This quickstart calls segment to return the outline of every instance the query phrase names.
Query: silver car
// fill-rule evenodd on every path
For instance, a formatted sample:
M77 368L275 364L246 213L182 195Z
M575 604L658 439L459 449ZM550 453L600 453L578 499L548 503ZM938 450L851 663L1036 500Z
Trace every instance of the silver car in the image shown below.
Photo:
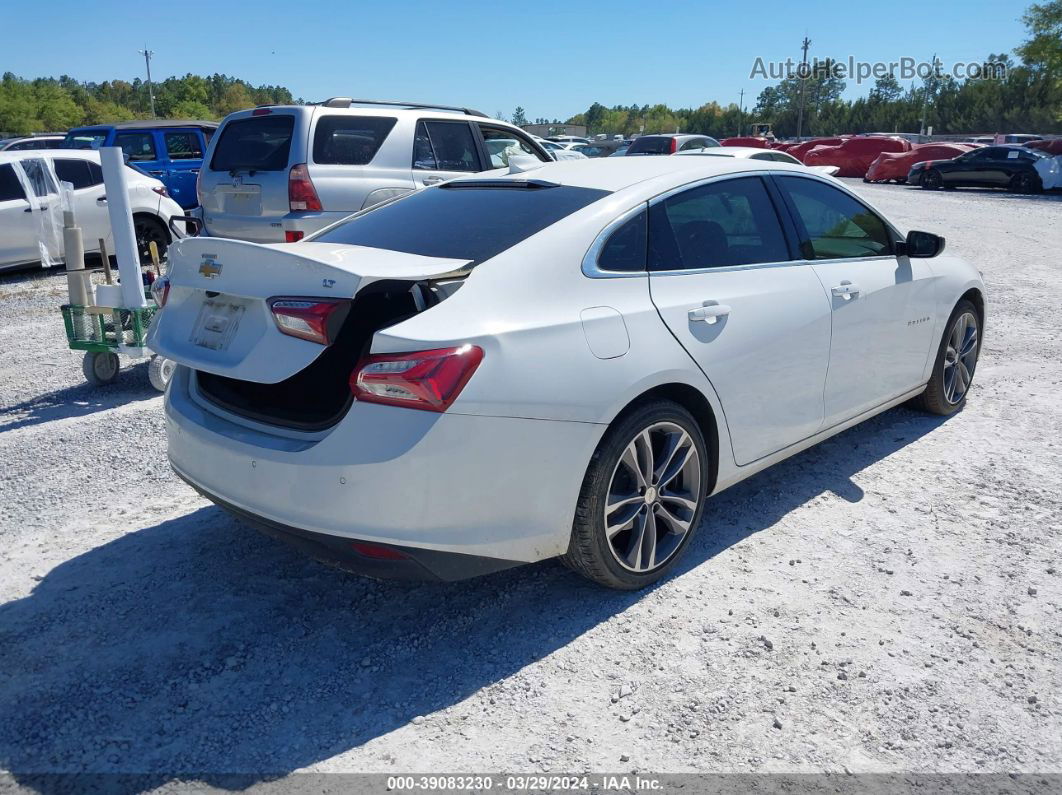
M234 113L225 118L209 145L197 183L205 235L261 242L295 242L350 214L408 192L466 174L507 166L510 154L522 154L547 163L553 159L536 141L517 127L466 108L334 98L319 104L299 106L265 106Z

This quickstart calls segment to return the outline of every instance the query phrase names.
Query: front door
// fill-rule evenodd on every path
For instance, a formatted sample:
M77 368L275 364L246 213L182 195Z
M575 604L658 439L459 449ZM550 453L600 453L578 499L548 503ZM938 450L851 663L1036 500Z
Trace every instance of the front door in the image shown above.
M880 217L853 196L819 179L789 175L775 177L791 204L805 254L829 296L832 313L832 338L829 369L825 392L825 425L832 426L873 408L920 385L933 342L935 317L934 276L928 260L895 256L894 243L898 237Z
M83 247L86 253L99 251L99 240L104 238L108 251L113 252L112 236L101 166L88 160L68 157L53 156L52 161L56 175L60 182L66 182L72 184L75 219L82 232Z
M38 251L35 220L21 180L12 163L2 163L0 167L0 244L0 268L34 261L40 258Z
M412 172L414 182L417 188L431 186L458 176L483 170L479 154L477 142L469 123L462 121L427 120L419 121L416 128L413 151Z
M649 280L652 299L665 323L712 383L723 406L737 464L747 464L817 433L824 421L823 391L826 378L830 343L830 304L812 266L794 259L785 240L776 207L761 176L716 179L655 202L650 208Z

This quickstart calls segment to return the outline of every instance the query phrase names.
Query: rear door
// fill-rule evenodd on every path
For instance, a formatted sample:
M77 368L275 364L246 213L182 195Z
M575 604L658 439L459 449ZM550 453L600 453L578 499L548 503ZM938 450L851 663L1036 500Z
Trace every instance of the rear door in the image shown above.
M543 162L549 162L553 160L526 136L508 128L477 122L476 127L483 143L485 160L489 161L488 169L501 168L507 168L509 164L509 157L513 155L531 157Z
M159 131L166 158L167 177L164 181L172 198L185 209L191 209L198 204L196 193L196 182L202 161L204 145L201 131L194 128L186 129L167 129Z
M52 156L52 162L57 178L62 182L68 182L73 186L74 209L76 221L81 229L85 252L99 251L99 239L104 238L109 250L113 250L111 243L111 229L103 182L102 171L99 165L87 160L68 157Z
M0 163L0 268L7 266L29 262L39 259L36 241L35 225L22 183L15 171L14 166L10 163Z
M314 118L311 140L310 176L326 213L334 215L336 220L370 205L413 190L409 145L410 129L407 125L403 136L396 116L332 112L320 108Z
M417 124L414 137L412 157L412 175L416 187L427 187L469 173L479 172L489 167L481 161L479 144L471 124L466 121L430 119L420 119Z
M306 130L308 115L256 109L241 116L230 117L215 135L208 163L204 163L201 175L204 222L207 235L218 237L228 237L259 242L284 242L283 219L289 214L288 175L292 165L306 162Z
M784 235L780 217L765 180L757 175L717 179L676 192L651 204L649 217L650 287L652 298L664 322L713 384L722 403L738 465L748 464L814 434L822 427L824 414L823 391L829 358L830 332L830 305L812 266L797 260Z
M848 193L821 180L795 175L774 177L790 203L806 258L827 292L832 316L832 338L829 369L825 392L825 425L832 426L873 408L924 383L924 371L933 341L936 309L935 278L928 260L895 256L894 245L897 236L878 215Z

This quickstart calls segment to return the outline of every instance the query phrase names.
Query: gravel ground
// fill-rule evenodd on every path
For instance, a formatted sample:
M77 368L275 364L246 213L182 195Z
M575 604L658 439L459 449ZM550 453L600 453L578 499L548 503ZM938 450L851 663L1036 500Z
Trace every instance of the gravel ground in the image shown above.
M252 781L296 771L811 771L1062 772L1062 573L1062 344L1058 311L1062 303L1062 196L1022 197L978 192L937 193L855 183L900 224L946 234L950 249L980 264L991 292L984 353L967 410L945 422L899 407L714 498L681 570L666 582L639 595L605 592L550 562L450 586L384 584L337 573L237 524L179 482L166 465L161 400L148 384L144 363L124 369L117 385L93 390L84 384L78 357L66 350L58 310L66 285L59 275L7 276L0 282L0 766L25 782L33 771L117 771L146 773L159 785L177 774L247 773Z

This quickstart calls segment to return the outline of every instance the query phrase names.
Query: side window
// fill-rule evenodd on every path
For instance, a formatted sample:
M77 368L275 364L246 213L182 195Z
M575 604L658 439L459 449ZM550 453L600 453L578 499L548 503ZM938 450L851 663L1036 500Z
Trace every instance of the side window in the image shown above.
M104 180L101 166L92 162L87 162L90 178L90 185L93 186L103 184Z
M397 118L386 117L330 115L319 118L316 125L313 144L313 161L319 164L365 165L371 161L397 122Z
M39 157L22 159L21 165L36 197L42 197L58 193L58 188L44 160Z
M526 155L534 157L539 160L546 160L536 150L519 135L510 130L494 128L480 125L480 130L491 161L491 168L507 167L509 155Z
M691 139L680 146L679 151L685 151L701 149L707 147L707 142L703 139Z
M115 144L120 147L131 162L144 161L152 161L157 159L155 146L152 133L147 132L138 132L134 133L120 133L116 135Z
M647 234L647 212L643 210L612 233L602 248L597 260L597 266L602 270L620 272L644 272L646 268Z
M91 187L93 183L90 175L88 161L74 159L56 158L53 163L57 178L62 182L70 182L75 190Z
M481 170L476 144L470 126L464 122L427 121L418 122L414 143L413 168L420 170L433 170L477 172Z
M768 152L764 152L762 153L758 153L751 155L749 159L755 160L768 161L775 161L774 153Z
M798 223L803 226L811 250L803 252L808 259L857 258L892 254L893 247L891 236L884 222L865 206L845 192L817 180L797 177L779 177L778 181L787 192L796 210Z
M25 200L25 195L21 184L11 164L0 164L0 201Z
M790 259L782 229L773 204L761 179L757 177L743 177L711 183L687 190L652 206L649 219L649 270L694 269L786 261Z
M164 143L170 160L187 160L202 159L203 153L198 134L191 132L166 132L164 136Z

